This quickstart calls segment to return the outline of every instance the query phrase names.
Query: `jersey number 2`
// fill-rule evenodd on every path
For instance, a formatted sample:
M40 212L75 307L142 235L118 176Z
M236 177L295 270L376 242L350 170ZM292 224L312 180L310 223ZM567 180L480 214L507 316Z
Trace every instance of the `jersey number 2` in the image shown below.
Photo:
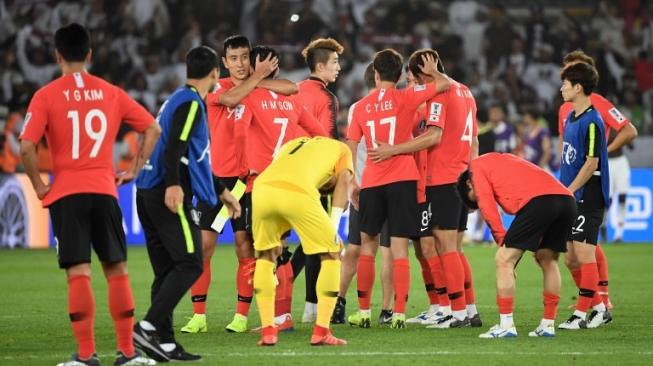
M107 129L107 119L104 113L98 109L89 110L84 119L84 129L87 136L95 142L90 152L89 156L93 158L97 157L103 141L106 135ZM79 159L80 149L80 123L79 112L76 110L69 110L67 116L72 122L73 141L72 146L72 159L75 160ZM100 123L99 130L93 130L93 119L97 119Z

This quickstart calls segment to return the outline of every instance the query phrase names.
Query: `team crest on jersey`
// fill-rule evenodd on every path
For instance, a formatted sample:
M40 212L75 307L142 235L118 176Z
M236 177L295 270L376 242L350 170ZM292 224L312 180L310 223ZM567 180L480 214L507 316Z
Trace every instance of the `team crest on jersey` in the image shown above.
M575 148L569 143L567 142L563 142L563 144L562 159L565 164L570 165L575 161L577 156L577 152Z
M619 123L623 123L626 119L624 115L616 108L615 109L614 107L609 110L610 115Z
M414 91L417 92L426 90L426 85L415 85L414 87Z
M440 103L433 103L430 105L429 120L431 122L438 122L439 120L442 108L442 104Z
M228 118L229 118L233 115L234 120L236 121L241 120L244 114L245 110L245 106L241 104L238 104L235 108L231 109L232 108L228 108Z

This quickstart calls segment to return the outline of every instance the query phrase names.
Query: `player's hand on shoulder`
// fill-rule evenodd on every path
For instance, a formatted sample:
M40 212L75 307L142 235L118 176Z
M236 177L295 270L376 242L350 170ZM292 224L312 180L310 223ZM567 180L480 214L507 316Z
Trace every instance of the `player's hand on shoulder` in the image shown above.
M229 216L233 219L239 218L241 216L242 210L241 206L239 202L231 193L228 189L225 189L219 198L227 208L229 213Z
M174 185L167 187L165 193L164 202L166 206L172 213L176 214L183 203L183 199L184 195L183 191L180 185Z
M376 163L386 160L394 156L394 147L384 142L379 141L375 141L377 145L377 147L369 151L369 155L372 161Z

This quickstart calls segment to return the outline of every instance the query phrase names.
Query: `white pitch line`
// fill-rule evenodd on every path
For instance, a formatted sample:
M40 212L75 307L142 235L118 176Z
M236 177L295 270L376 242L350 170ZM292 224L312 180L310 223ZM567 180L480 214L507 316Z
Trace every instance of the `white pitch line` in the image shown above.
M453 351L403 352L326 352L322 353L318 352L298 352L288 351L286 352L269 352L261 353L257 352L247 353L229 353L219 356L236 357L263 356L284 357L302 357L313 356L342 357L377 356L393 356L397 357L414 356L459 355L521 355L526 356L541 355L541 352L515 352L489 351L473 352L467 351L463 352ZM547 355L570 356L600 356L623 355L632 355L653 356L653 352L547 352Z

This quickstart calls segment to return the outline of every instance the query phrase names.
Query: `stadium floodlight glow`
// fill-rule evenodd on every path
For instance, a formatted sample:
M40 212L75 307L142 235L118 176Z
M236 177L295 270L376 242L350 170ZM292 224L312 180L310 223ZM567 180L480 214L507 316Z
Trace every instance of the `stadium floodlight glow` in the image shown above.
M301 17L297 14L292 14L290 17L290 21L293 22L297 22L300 18Z

